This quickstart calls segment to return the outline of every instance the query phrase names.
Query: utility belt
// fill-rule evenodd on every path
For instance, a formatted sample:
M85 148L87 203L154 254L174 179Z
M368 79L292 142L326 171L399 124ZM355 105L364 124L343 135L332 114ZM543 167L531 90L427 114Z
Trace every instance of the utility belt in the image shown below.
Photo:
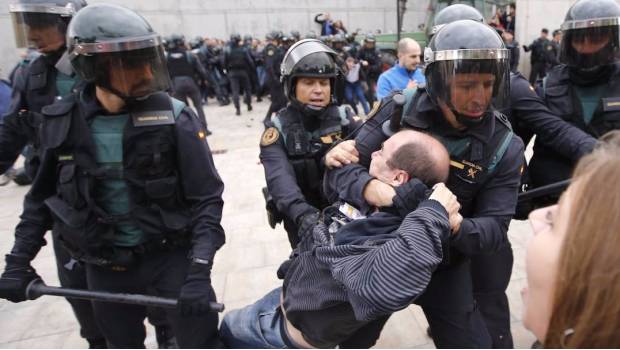
M130 247L114 246L103 249L98 257L75 249L70 243L69 245L61 233L58 238L62 246L68 251L72 258L83 263L90 264L120 272L126 270L140 262L146 256L168 252L180 249L188 249L191 245L191 239L188 235L169 238L152 239L139 245Z

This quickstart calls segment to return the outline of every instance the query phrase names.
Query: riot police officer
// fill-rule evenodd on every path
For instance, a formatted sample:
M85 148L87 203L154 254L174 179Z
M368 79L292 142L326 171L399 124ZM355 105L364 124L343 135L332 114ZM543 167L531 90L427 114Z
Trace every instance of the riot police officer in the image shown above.
M207 136L212 132L208 130L206 118L202 106L202 100L200 90L196 80L204 81L208 80L205 68L199 60L197 56L193 55L187 48L184 37L181 35L176 34L171 36L166 55L168 69L173 87L173 96L178 99L185 102L190 98L196 110L198 115L205 125Z
M0 173L4 173L15 161L26 144L32 145L33 152L26 160L26 169L29 180L34 178L38 170L40 161L38 131L41 123L40 114L42 108L67 95L78 86L79 82L66 58L65 51L65 35L68 24L77 11L86 6L85 1L70 0L43 1L39 0L20 0L10 4L9 9L13 21L16 43L19 48L34 47L42 54L25 66L15 75L11 103L7 112L0 123ZM86 281L83 269L79 264L72 263L72 258L53 236L53 244L59 279L62 286L72 288L86 288ZM88 341L90 348L105 347L105 340L94 319L92 307L89 302L72 299L68 299L80 326L80 335Z
M368 88L366 93L366 97L371 106L376 99L375 94L377 81L379 76L382 72L382 67L381 52L376 47L376 37L370 33L364 37L364 44L361 49L359 49L357 56L358 60L360 60Z
M170 98L165 92L170 84L161 39L144 19L134 12L118 5L98 4L81 9L67 29L68 52L73 68L87 84L79 90L42 110L41 142L42 156L39 172L24 202L24 211L16 230L14 247L6 257L6 268L0 279L0 297L16 302L25 301L25 287L38 276L30 264L44 243L43 236L51 228L68 251L84 264L89 289L116 292L145 293L148 289L157 295L179 299L178 308L165 311L181 347L217 346L217 314L208 311L208 303L216 298L209 279L214 254L224 242L224 232L220 225L223 185L215 169L205 137L205 128L196 115L181 102ZM93 302L94 315L109 346L117 348L144 347L145 331L143 323L146 311L144 307ZM177 154L191 154L191 157L178 157Z
M301 226L309 227L316 218L317 213L327 205L321 193L322 174L324 169L322 159L328 148L337 141L346 136L357 122L353 118L352 113L347 108L334 106L334 89L337 79L341 79L339 71L335 64L335 52L316 39L304 39L293 45L285 55L281 71L285 92L289 102L286 108L281 110L267 126L261 140L260 158L264 167L268 191L273 198L275 209L271 214L273 218L280 216L275 211L279 212L292 247L296 246L299 241L298 232Z
M620 128L618 107L616 102L620 96L620 66L618 62L620 47L618 34L619 30L620 5L615 0L579 0L569 10L562 25L563 38L560 51L561 64L551 69L540 88L549 109L564 120L596 138L611 130ZM536 187L568 179L576 160L561 154L536 140L534 147L534 154L530 163L530 172L532 184ZM557 201L557 195L540 200L539 205Z
M271 99L271 103L263 122L265 125L270 121L272 114L277 112L286 106L287 101L282 84L280 80L280 66L285 53L280 46L280 41L282 37L280 33L276 31L273 31L267 34L266 39L267 43L263 51L264 57L266 77L266 83L268 86Z
M241 36L238 34L231 34L229 45L225 48L224 65L227 70L233 97L233 101L236 111L236 115L241 115L239 94L242 87L244 95L244 101L247 106L248 111L252 111L251 98L252 88L249 73L255 71L254 63L248 49L242 45Z
M494 108L505 106L509 98L509 54L497 32L487 25L471 20L460 20L445 25L434 36L425 52L427 86L423 89L406 90L383 100L377 112L366 123L357 136L355 142L343 142L326 155L326 166L360 162L327 171L326 192L331 200L339 196L354 205L364 208L368 205L387 206L392 204L393 189L369 177L367 168L372 154L390 134L402 127L423 130L438 138L448 149L452 159L448 187L457 195L464 220L462 224L444 244L444 262L434 275L425 293L415 302L421 305L429 323L436 347L491 347L492 341L483 318L475 304L470 269L470 257L478 255L489 255L494 265L489 268L503 271L489 271L489 278L502 278L494 283L491 292L495 293L497 284L508 285L512 263L512 253L507 237L508 225L515 209L524 149L522 141L514 135L505 116ZM503 302L502 288L494 301Z

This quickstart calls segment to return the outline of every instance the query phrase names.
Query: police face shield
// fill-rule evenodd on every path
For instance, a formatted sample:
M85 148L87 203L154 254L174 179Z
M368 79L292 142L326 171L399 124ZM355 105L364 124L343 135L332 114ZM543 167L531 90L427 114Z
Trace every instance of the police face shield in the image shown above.
M12 21L16 45L19 48L36 48L42 51L49 51L53 49L57 49L64 45L64 35L69 21L75 12L74 8L70 5L63 7L51 4L38 4L34 5L18 4L10 4L9 9Z
M598 19L574 21L568 21L562 24L563 38L561 45L560 61L570 66L582 69L587 69L612 64L620 58L620 37L619 30L620 18L602 18Z
M426 72L426 88L433 101L440 107L446 107L452 110L460 120L479 122L490 109L502 109L508 107L510 100L509 71L509 51L505 49L484 49L452 50L432 52L428 47L425 52Z
M118 43L110 43L78 44L71 51L72 63L75 69L85 81L92 82L124 99L145 97L157 92L169 90L170 83L165 56L161 40L157 35L141 40Z

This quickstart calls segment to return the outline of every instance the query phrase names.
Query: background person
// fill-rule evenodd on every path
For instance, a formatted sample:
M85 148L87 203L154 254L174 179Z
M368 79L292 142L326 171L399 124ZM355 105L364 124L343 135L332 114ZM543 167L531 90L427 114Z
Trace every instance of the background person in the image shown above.
M620 205L620 192L609 189L608 185L620 182L620 132L613 131L602 137L602 144L590 154L582 158L576 167L571 184L562 196L558 204L533 211L530 215L530 221L535 235L529 243L527 248L526 267L528 287L522 292L524 301L523 324L543 343L545 348L620 348L620 306L613 301L620 299L620 255L616 253L620 248L620 217L617 210Z
M421 59L421 50L420 46L414 39L408 38L402 38L398 44L398 60L394 66L380 75L377 84L377 99L380 100L387 96L393 91L408 88L413 88L419 86L424 85L426 81L424 74L419 66Z

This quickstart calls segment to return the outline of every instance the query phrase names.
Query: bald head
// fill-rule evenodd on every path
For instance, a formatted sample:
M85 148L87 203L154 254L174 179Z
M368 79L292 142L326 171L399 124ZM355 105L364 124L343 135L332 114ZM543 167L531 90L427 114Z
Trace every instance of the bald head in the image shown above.
M421 58L421 48L419 44L414 39L410 38L402 38L398 43L398 57L400 66L401 66L410 71L415 70L420 62Z
M402 130L395 134L383 143L382 149L373 153L370 168L370 175L393 186L398 186L408 181L412 178L417 178L430 187L437 183L446 181L449 174L449 154L443 145L434 138L424 133L412 130Z

